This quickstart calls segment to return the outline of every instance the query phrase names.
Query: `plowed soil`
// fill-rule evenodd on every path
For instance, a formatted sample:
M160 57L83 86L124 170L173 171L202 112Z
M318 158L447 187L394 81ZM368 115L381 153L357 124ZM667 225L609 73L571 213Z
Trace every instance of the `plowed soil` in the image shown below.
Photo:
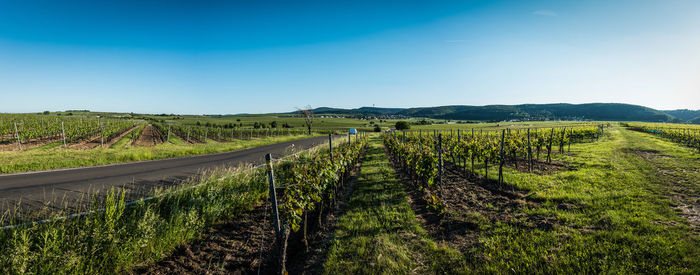
M479 246L480 222L487 222L494 223L501 222L528 228L551 229L557 221L550 217L544 217L524 213L523 209L535 207L540 203L529 198L526 191L516 189L506 184L499 185L497 181L483 179L476 176L466 176L451 164L446 164L443 174L442 183L442 192L438 195L446 205L445 214L439 215L427 209L426 195L413 186L412 180L408 174L402 172L398 173L407 191L410 195L410 203L423 226L435 240L443 242L461 251L468 251L472 248ZM402 171L396 161L392 160L395 170Z
M162 133L156 128L150 125L144 126L144 128L139 135L139 137L131 144L137 146L154 146L163 143L166 139Z
M101 139L100 135L96 135L94 136L68 145L68 148L73 149L77 149L84 150L91 149L97 147L101 145L103 141ZM136 126L129 128L123 130L123 131L113 134L108 137L105 137L104 142L105 147L108 147L116 142L124 136L132 131L138 127Z
M22 140L22 150L25 150L33 148L38 147L51 143L62 140L62 134L57 134L51 136L47 138L39 138L27 140ZM20 151L15 136L10 137L15 139L11 142L0 145L0 151Z
M181 246L175 251L173 255L154 265L134 272L138 274L256 274L259 267L271 266L271 264L260 265L263 261L268 261L272 248L270 244L274 242L274 232L270 225L265 205L261 205L249 212L243 213L231 222L210 229L204 234L203 238L192 243ZM261 274L270 274L272 270L261 269Z

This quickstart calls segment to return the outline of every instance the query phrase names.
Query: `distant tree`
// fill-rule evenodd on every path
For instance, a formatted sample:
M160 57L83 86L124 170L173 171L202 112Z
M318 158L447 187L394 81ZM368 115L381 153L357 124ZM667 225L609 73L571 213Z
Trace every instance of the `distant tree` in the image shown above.
M205 126L207 127L211 127L213 125L209 122L206 122Z
M373 130L375 132L381 132L381 127L379 125L375 124Z
M397 123L396 121L395 128L398 130L405 130L410 129L410 124L408 122L404 121L398 121Z
M240 119L236 119L237 123L238 122L242 121Z
M375 122L374 121L370 121L369 124L375 124Z
M43 114L46 115L50 114L50 111L44 111Z
M284 122L286 123L283 123L282 127L285 128L291 128L293 127L288 124L288 123Z
M196 124L197 126L201 126L201 122L199 121L197 121Z
M270 123L270 127L273 128L277 128L278 126L278 125L277 121L273 121Z
M259 129L261 126L261 124L260 123L256 121L253 126L255 129Z
M308 134L311 135L312 133L312 126L314 118L314 117L313 111L310 105L306 105L305 109L298 109L302 115L305 121L305 124L308 130Z

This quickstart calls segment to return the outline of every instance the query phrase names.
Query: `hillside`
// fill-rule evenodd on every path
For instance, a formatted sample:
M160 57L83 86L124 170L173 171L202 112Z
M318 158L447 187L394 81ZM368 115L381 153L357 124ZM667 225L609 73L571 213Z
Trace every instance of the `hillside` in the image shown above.
M618 103L603 103L571 104L559 103L557 104L535 104L474 106L460 105L412 108L386 108L364 107L356 109L320 108L315 109L316 113L375 116L380 115L391 115L411 117L423 117L441 119L495 121L509 120L513 119L522 120L550 120L554 119L573 120L594 120L627 121L672 122L688 121L688 119L679 119L671 114L643 106Z
M679 119L687 122L696 124L700 124L700 110L699 110L678 109L680 110L664 110L663 112L673 116Z

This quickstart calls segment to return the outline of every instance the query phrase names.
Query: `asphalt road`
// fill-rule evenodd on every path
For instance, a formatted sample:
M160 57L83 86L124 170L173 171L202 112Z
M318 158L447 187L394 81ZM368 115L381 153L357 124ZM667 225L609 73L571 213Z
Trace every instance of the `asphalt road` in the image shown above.
M282 157L292 145L296 151L305 149L328 142L328 137L314 137L251 148L230 152L186 157L90 167L12 174L0 175L0 211L14 208L19 205L24 210L41 208L58 210L59 209L70 211L78 208L80 204L91 200L89 194L102 194L113 187L129 189L129 198L135 198L148 193L154 188L175 185L190 177L198 175L204 170L219 167L229 167L244 164L259 164L264 163L264 154L271 153L274 158Z

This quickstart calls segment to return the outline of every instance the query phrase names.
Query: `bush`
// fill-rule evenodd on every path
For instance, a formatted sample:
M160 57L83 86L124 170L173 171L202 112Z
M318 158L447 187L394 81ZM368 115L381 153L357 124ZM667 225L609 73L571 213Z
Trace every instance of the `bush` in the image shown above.
M375 124L373 130L375 132L381 132L381 128L380 126Z
M395 125L396 130L405 130L410 129L410 124L408 122L404 121L397 121Z

